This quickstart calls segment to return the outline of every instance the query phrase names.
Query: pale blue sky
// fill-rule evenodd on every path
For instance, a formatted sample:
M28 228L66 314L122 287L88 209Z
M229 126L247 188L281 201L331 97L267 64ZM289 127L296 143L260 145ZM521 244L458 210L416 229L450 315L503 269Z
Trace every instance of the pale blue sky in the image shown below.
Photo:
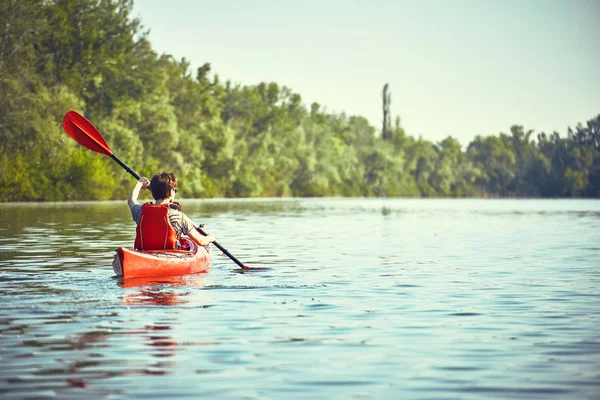
M381 91L384 83L389 82L392 95L391 113L399 116L408 134L436 142L451 135L465 145L478 134L491 135L509 131L510 125L519 124L536 131L567 133L566 129L600 114L600 0L435 0L415 1L393 0L136 0L133 13L150 32L150 41L157 52L188 59L194 69L209 61L221 80L250 85L273 81L300 94L306 106L316 101L332 112L364 116L379 130L381 125Z

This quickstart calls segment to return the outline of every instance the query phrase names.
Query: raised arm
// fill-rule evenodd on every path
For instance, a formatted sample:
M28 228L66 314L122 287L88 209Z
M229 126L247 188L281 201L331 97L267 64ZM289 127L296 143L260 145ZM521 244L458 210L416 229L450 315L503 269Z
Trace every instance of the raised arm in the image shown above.
M147 189L150 183L150 181L145 177L141 177L133 188L130 194L128 201L129 208L132 209L135 205L139 205L138 198L141 189Z

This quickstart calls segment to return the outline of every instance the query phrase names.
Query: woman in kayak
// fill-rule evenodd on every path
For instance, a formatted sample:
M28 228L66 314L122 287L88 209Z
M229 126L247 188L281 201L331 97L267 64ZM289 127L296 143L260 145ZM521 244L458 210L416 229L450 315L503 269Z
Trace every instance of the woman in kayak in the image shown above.
M179 249L179 236L186 235L199 245L206 246L216 240L210 232L207 236L202 235L191 220L181 211L181 207L173 201L177 192L178 181L174 174L169 172L160 172L152 177L151 181L142 176L132 190L128 202L133 220L137 223L135 245L135 249L142 250ZM146 203L141 206L137 200L141 189L147 189L149 186L156 203Z

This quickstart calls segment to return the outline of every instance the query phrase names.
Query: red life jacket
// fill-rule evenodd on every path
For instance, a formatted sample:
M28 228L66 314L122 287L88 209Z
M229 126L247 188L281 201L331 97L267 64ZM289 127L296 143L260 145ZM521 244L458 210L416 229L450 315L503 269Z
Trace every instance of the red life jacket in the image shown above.
M151 250L176 249L178 240L177 234L169 221L168 212L169 208L169 204L155 205L148 203L142 204L141 215L136 230L136 237L134 247L137 250Z

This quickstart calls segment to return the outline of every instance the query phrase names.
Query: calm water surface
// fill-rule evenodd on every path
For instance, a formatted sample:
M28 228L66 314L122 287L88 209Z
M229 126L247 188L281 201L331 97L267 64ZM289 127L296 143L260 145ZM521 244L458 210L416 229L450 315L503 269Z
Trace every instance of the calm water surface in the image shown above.
M204 222L223 246L246 264L270 269L244 273L217 251L210 273L183 277L127 281L114 279L111 264L115 248L133 243L134 228L125 202L62 204L0 204L0 398L202 398L353 398L478 399L483 398L600 399L600 201L339 199L291 199L287 200L183 201L184 209L197 223Z

